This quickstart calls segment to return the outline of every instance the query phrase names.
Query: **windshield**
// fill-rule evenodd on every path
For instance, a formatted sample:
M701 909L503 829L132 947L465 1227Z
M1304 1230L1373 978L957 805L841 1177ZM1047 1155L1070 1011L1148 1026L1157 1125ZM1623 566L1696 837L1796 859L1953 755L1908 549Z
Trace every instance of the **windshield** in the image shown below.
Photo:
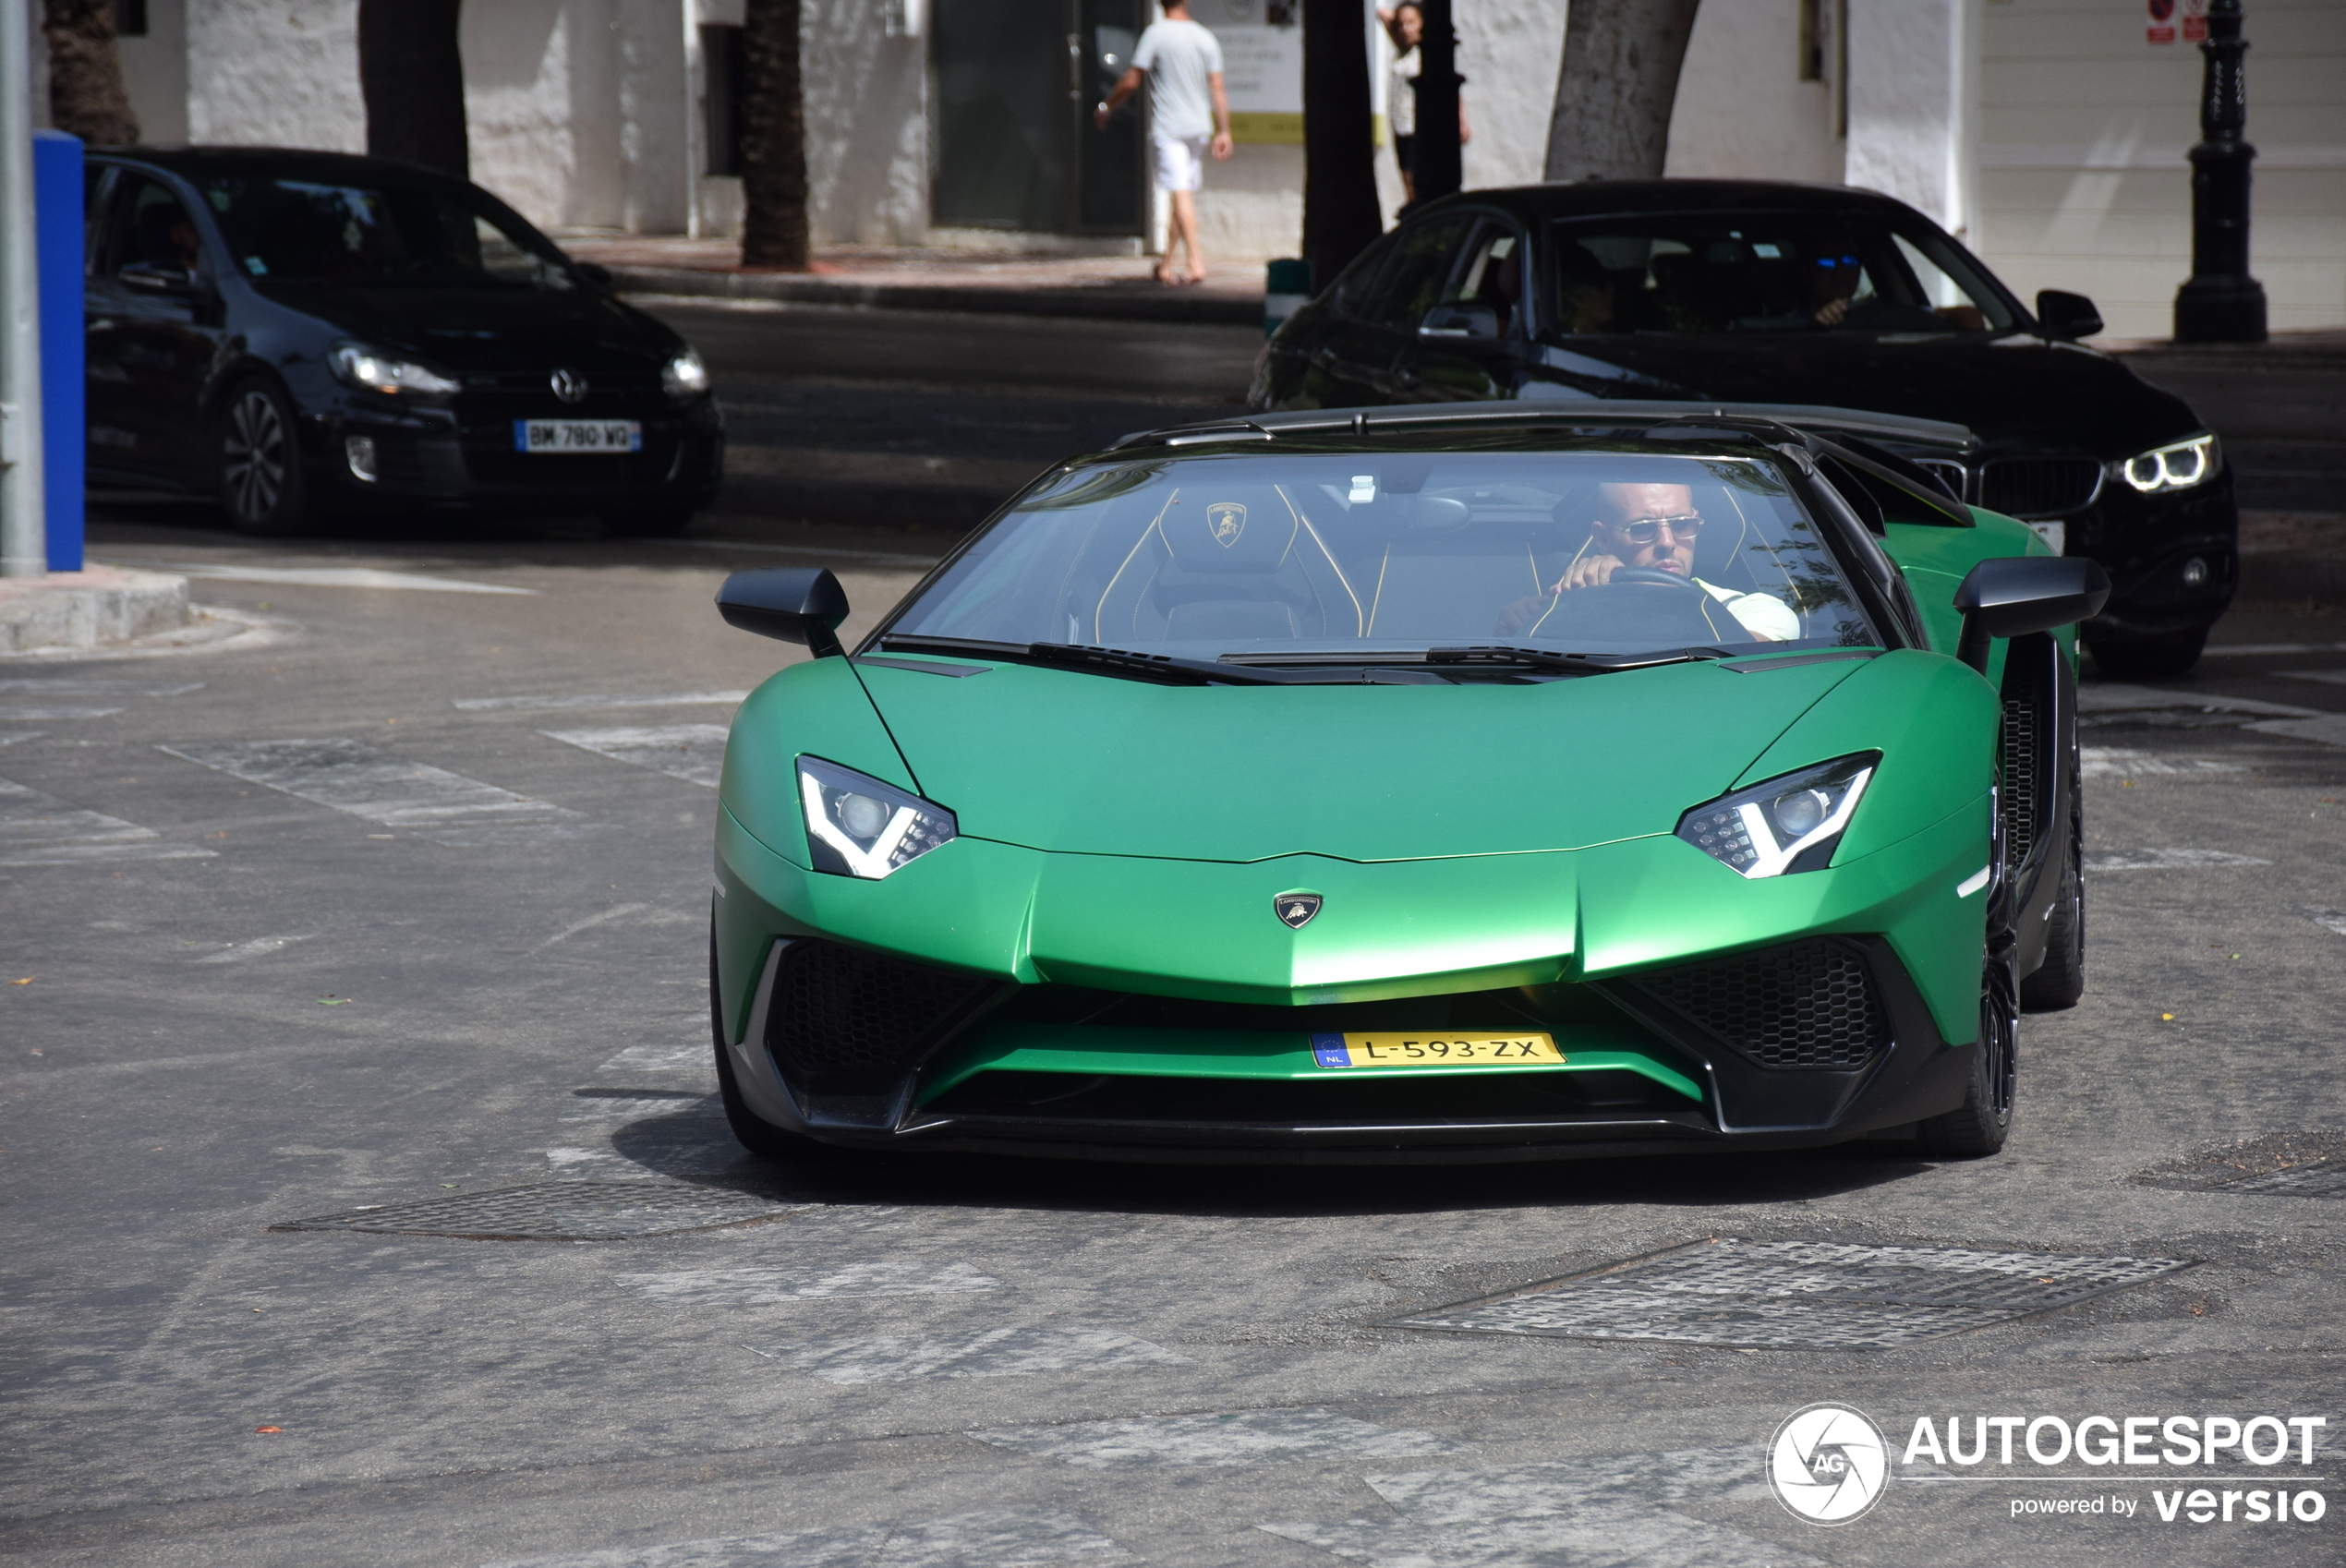
M218 175L201 187L237 266L252 278L371 287L483 289L571 288L574 282L559 251L510 214L499 211L462 185L357 185L276 178Z
M1771 462L1741 457L1687 457L1614 450L1541 452L1274 453L1135 458L1059 475L1005 515L901 610L887 632L1009 643L1082 644L1200 658L1316 651L1423 652L1432 647L1503 645L1565 652L1636 654L1696 646L1872 645L1879 643L1827 546Z
M1944 238L1925 230L1905 231L1865 217L1838 214L1646 215L1562 223L1554 230L1547 320L1570 333L1659 332L1701 334L1742 332L1935 333L2005 332L2017 320L2000 292Z

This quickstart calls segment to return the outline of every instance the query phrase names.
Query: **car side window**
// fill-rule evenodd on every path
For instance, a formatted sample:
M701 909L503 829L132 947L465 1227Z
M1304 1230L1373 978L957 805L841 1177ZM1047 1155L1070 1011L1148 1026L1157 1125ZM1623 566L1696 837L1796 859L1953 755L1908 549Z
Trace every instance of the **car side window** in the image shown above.
M1469 214L1432 220L1402 231L1395 241L1391 259L1380 276L1374 296L1363 314L1377 323L1406 332L1414 332L1429 310L1441 302L1444 286L1451 274L1451 265L1476 220Z
M201 270L201 241L188 211L174 193L155 180L127 175L117 184L107 236L97 270L104 276L118 276L127 266L142 265L192 276Z
M1373 297L1377 282L1390 255L1390 241L1381 239L1365 249L1339 275L1330 293L1330 298L1336 309L1343 315L1356 317L1363 315Z
M1498 220L1486 220L1465 247L1438 303L1447 305L1477 305L1490 308L1495 315L1500 337L1510 335L1518 326L1523 295L1524 245L1514 227Z

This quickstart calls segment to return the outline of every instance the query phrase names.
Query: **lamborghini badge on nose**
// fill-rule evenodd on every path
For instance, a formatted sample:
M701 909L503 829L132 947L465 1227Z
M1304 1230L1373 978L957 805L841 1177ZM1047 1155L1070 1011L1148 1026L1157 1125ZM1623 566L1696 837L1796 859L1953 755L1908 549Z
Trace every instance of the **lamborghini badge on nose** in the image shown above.
M1300 929L1315 917L1323 904L1322 896L1311 893L1289 893L1277 896L1275 899L1275 910L1281 922L1291 928Z

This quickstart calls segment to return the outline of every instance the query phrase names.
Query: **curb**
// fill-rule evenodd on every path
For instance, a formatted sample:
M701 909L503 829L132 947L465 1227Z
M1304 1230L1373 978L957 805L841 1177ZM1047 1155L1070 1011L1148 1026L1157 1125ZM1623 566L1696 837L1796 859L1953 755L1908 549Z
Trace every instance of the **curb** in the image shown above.
M51 649L91 649L178 630L190 620L187 580L180 576L94 565L84 572L52 573L43 578L0 580L0 655Z
M816 304L858 308L1164 322L1261 326L1264 309L1260 296L1204 295L1161 289L1153 293L1127 292L1117 284L1092 284L1050 288L869 283L800 274L723 272L683 268L611 267L612 287L623 295L650 295Z

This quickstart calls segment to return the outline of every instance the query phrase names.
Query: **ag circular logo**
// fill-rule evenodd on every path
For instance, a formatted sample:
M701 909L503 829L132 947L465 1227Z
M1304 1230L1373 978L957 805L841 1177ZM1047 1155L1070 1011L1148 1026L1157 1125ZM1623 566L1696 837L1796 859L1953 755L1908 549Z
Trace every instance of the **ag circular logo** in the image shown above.
M1867 1416L1844 1406L1821 1402L1796 1412L1779 1426L1770 1442L1768 1455L1770 1483L1777 1498L1790 1513L1815 1525L1840 1526L1860 1518L1877 1503L1889 1480L1888 1448L1880 1431Z

